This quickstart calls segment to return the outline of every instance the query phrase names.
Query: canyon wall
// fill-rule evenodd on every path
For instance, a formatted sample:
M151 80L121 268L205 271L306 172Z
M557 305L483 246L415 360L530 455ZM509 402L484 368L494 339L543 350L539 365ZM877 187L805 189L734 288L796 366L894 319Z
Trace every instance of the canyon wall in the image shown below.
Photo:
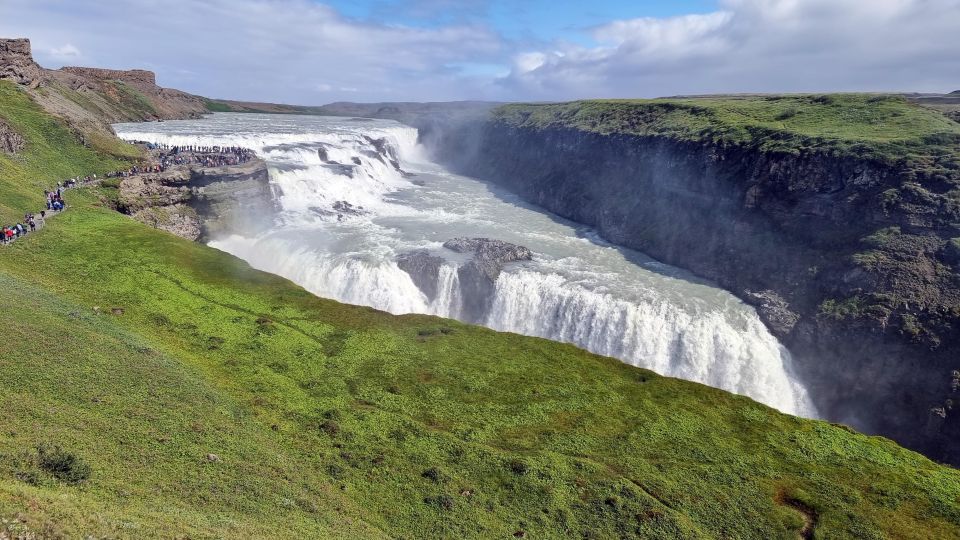
M960 325L960 280L957 273L957 206L950 206L956 163L932 173L904 161L900 163L812 147L799 151L767 151L755 146L712 140L593 132L575 128L536 128L496 119L437 135L436 157L460 172L488 179L561 216L595 227L607 241L639 250L713 280L755 306L769 327L791 351L822 413L830 420L847 423L867 432L883 434L939 460L959 463L958 423L952 410L960 369L957 329Z

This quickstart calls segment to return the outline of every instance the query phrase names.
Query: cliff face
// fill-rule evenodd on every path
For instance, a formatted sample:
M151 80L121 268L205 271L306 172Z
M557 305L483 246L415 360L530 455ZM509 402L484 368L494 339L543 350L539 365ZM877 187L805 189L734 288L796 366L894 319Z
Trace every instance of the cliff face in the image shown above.
M61 68L60 71L74 74L91 79L110 80L117 80L134 86L141 89L151 89L156 86L156 78L154 73L150 71L137 69L131 70L116 70L96 68L78 67L69 66Z
M179 91L158 86L154 72L142 70L114 70L78 67L66 67L60 70L48 70L37 65L32 56L30 42L26 39L0 39L0 80L8 80L20 85L47 111L65 120L83 138L113 135L109 125L114 122L190 118L198 117L208 112L202 98Z
M146 173L120 179L115 204L118 210L146 224L193 241L205 241L221 232L227 231L253 234L262 221L268 221L274 212L273 200L267 168L262 160L257 159L244 164L220 167L179 167L158 173Z
M18 84L29 85L39 80L42 69L33 61L30 42L26 39L0 39L0 80L10 80Z
M754 145L718 140L594 132L584 129L557 127L536 128L498 119L444 137L438 154L461 172L489 179L564 217L596 227L607 240L636 249L709 278L755 305L770 328L791 349L823 415L869 432L883 434L938 459L959 463L958 423L946 398L956 389L952 377L957 364L960 288L952 237L960 236L955 198L956 163L940 156L941 167L919 168L911 158L889 161L812 146L800 151L766 151Z

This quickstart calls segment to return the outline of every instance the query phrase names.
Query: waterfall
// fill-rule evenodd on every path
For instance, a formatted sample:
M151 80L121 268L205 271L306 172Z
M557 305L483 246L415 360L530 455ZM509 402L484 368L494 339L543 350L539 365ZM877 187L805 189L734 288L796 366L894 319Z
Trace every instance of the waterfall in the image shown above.
M484 324L490 328L563 341L667 375L692 380L748 396L789 413L815 418L816 411L804 387L793 374L789 352L768 332L753 309L722 290L669 276L631 262L615 248L602 246L591 231L579 231L538 210L519 205L472 179L454 176L425 161L417 143L417 130L387 121L290 116L217 114L209 120L117 125L117 132L125 139L179 145L217 145L250 147L267 162L280 209L273 227L251 238L234 234L214 239L210 245L248 261L253 267L289 278L314 294L349 303L370 306L395 314L422 313L462 319L465 312L457 270L467 260L443 248L442 242L455 236L493 236L525 245L535 253L534 261L506 266L495 282ZM418 249L443 262L429 276L432 298L418 287L417 280L397 265L398 256Z
M570 287L560 275L523 271L503 273L496 283L496 293L486 324L491 328L572 343L595 353L619 358L633 365L746 395L782 410L805 416L813 416L815 411L806 390L789 375L790 356L755 316L744 316L734 325L727 314L715 311L692 314L662 299L640 303L623 301L605 293L599 293L580 287Z

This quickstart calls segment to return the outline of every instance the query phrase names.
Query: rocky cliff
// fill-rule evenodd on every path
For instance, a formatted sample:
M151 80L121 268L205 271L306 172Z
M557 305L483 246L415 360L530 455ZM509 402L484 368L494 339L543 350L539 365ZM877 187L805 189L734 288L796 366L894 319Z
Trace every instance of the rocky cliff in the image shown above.
M30 41L26 39L0 39L0 80L10 80L18 84L30 85L39 80L42 70L33 60Z
M446 134L437 155L465 173L487 178L564 217L596 227L607 240L642 251L711 279L755 305L769 327L791 350L825 417L889 437L938 459L960 463L959 423L952 408L960 343L960 239L960 131L953 132L939 115L896 100L886 103L859 97L857 103L811 97L807 102L728 106L678 103L523 106L503 108L485 123ZM866 128L855 135L823 137L800 130L850 129L850 111L869 115L874 108L886 111L865 121L870 125L909 122L910 129L931 124L930 131L907 141L906 126L881 132ZM817 127L790 129L790 118L816 115ZM750 125L742 126L744 110L755 116ZM759 110L771 117L769 125L762 123Z
M114 205L118 210L146 224L190 240L205 241L221 232L254 234L263 220L269 220L274 213L273 200L267 168L262 160L257 159L243 164L219 167L178 166L162 172L140 174L116 180L117 194Z
M8 80L19 85L46 110L65 120L78 134L85 143L90 144L92 139L113 134L108 124L117 122L188 118L198 117L208 111L203 99L181 91L157 86L154 72L142 70L115 70L79 67L66 67L59 70L49 70L41 67L33 60L29 39L0 39L0 80Z

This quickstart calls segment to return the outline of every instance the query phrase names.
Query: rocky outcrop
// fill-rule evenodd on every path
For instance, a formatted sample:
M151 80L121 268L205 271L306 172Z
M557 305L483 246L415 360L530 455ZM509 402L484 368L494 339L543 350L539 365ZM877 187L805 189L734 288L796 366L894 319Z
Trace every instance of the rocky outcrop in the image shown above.
M0 38L0 80L8 80L21 85L35 85L41 77L42 69L33 60L30 41L26 39L8 39Z
M11 154L15 154L19 152L23 149L25 142L21 135L15 131L0 118L0 152Z
M744 300L754 306L761 317L767 324L773 334L780 338L788 336L800 319L801 315L791 310L789 304L779 294L771 290L756 292L744 290Z
M443 246L451 251L470 257L457 268L462 306L462 317L468 321L478 323L485 321L495 293L496 282L507 263L532 260L532 252L527 248L499 240L484 238L455 238L445 242ZM409 274L417 287L432 301L437 298L440 271L440 267L447 263L443 257L433 255L424 250L418 250L397 256L398 267Z
M60 69L60 71L74 74L88 79L109 80L115 80L124 82L140 89L148 90L152 90L157 87L155 73L151 71L137 69L129 70L118 70L95 68L67 66Z
M205 241L228 231L241 234L254 234L265 226L274 215L273 197L265 164L258 159L244 164L224 167L176 167L160 173L145 173L124 178L120 181L117 209L146 224L193 241Z
M456 238L443 243L444 247L460 254L472 254L472 258L458 268L458 276L463 307L463 317L470 322L480 322L484 321L492 303L496 287L495 283L505 265L512 262L527 261L532 259L532 252L527 248L499 240L483 238Z
M435 256L424 250L419 250L402 254L397 259L398 267L410 275L414 283L427 297L430 302L436 299L438 290L439 271L444 262L443 258Z
M948 410L940 431L924 430L931 405L942 401L942 381L960 363L960 278L950 258L952 238L960 237L960 207L949 202L959 164L942 155L929 157L940 166L926 169L907 162L887 162L850 153L819 152L815 145L797 152L764 151L749 146L654 136L604 134L569 128L530 129L492 120L442 138L437 157L461 172L488 179L563 217L595 227L608 241L639 250L715 281L753 305L770 328L787 345L822 414L871 433L881 433L937 459L960 463L960 439L950 436L960 425L960 415Z
M178 90L163 88L157 85L154 73L144 70L114 70L78 67L68 67L58 70L48 70L37 65L32 56L30 41L26 39L0 39L0 80L7 80L26 87L32 98L48 112L66 121L85 145L94 140L103 140L113 134L109 124L118 122L189 118L196 118L208 112L203 99Z

